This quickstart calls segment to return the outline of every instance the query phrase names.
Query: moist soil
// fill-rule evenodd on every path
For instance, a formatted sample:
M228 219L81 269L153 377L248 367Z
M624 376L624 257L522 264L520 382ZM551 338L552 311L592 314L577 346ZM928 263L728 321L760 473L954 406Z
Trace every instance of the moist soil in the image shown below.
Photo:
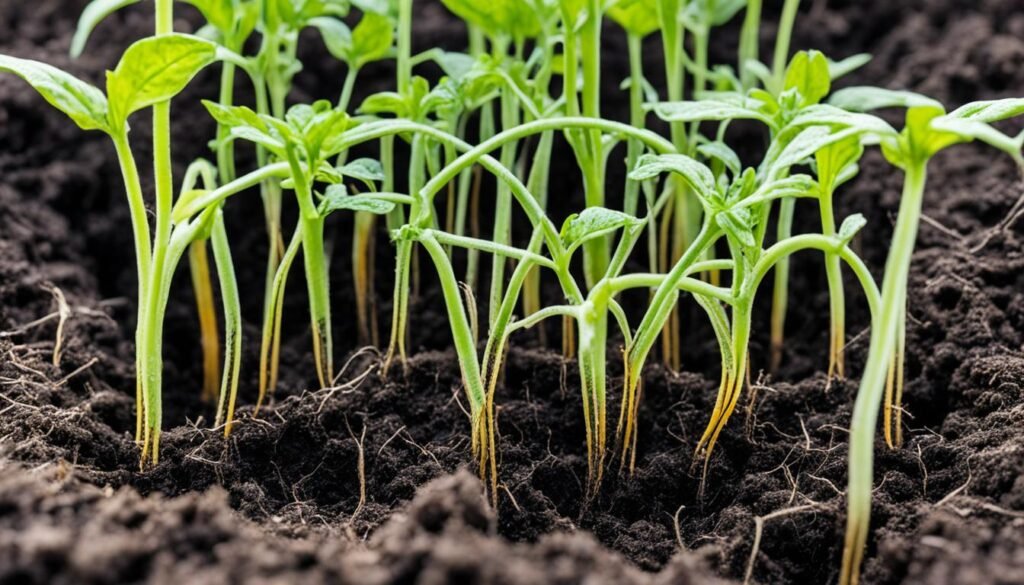
M246 350L238 425L228 440L210 428L212 408L200 400L199 343L187 276L179 275L168 312L163 450L159 466L140 472L134 442L133 302L135 286L127 213L113 151L103 135L83 133L15 78L0 78L0 550L0 583L59 583L646 584L741 583L752 551L756 518L768 515L752 580L776 585L835 582L845 519L847 429L857 380L826 383L827 301L820 257L796 258L784 367L765 375L766 311L755 322L752 383L713 456L703 489L692 451L711 409L718 380L714 345L699 324L687 328L684 371L676 374L654 364L646 374L635 473L621 475L614 460L598 497L586 500L585 442L575 365L527 335L515 342L499 394L500 480L498 511L491 509L475 476L457 367L436 287L426 278L412 317L414 357L383 378L378 354L357 344L348 245L351 226L342 219L334 226L332 270L338 362L346 365L335 389L314 390L301 278L292 280L280 387L271 404L254 417L255 366L265 247L258 196L245 194L227 207L244 301ZM1023 190L1011 161L981 148L965 145L933 160L910 290L904 447L894 451L877 441L874 504L863 582L873 584L1024 583L1024 252L1021 223L1005 220ZM843 82L922 91L948 104L1021 95L1024 85L1024 4L1010 0L807 2L794 43L840 57L871 51L875 60ZM0 52L47 61L97 83L129 42L147 33L151 18L144 5L130 8L99 27L86 56L74 62L65 55L82 0L0 1ZM856 245L876 274L882 270L902 179L874 152L838 202L840 215L862 211L870 221ZM212 126L197 104L216 92L216 74L204 73L176 103L175 161L204 157ZM298 76L295 100L336 96L343 69L327 60L315 36L303 42L306 70ZM465 33L436 2L421 2L416 19L416 46L459 49ZM609 26L605 50L608 115L622 117L623 39ZM867 351L864 298L850 294L848 363L855 377ZM377 287L382 321L390 314L387 240L381 237ZM360 83L359 97L386 88L393 72L383 64ZM714 51L726 60L736 45L734 25L716 36ZM132 131L140 160L146 160L149 130L142 115ZM555 174L557 192L579 195L578 181L569 170ZM54 359L60 297L68 304L59 359ZM177 29L193 30L197 16L182 7ZM621 371L612 366L614 413ZM814 210L797 221L812 227ZM647 65L656 84L659 62Z

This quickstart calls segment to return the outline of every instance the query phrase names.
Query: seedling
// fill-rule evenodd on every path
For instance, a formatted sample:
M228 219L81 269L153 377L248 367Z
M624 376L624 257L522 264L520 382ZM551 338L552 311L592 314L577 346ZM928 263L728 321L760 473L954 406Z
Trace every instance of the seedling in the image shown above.
M851 109L857 107L865 110L892 107L906 108L905 127L898 136L885 137L880 146L889 162L903 170L905 175L900 207L882 285L881 308L872 321L870 349L850 425L851 434L848 497L848 515L841 580L844 585L858 583L870 517L874 438L879 408L885 397L885 438L892 448L898 444L901 378L895 397L887 381L894 362L901 373L906 324L907 282L919 222L929 160L941 150L957 144L979 140L1009 154L1020 168L1024 168L1024 134L1011 138L993 128L990 124L1024 114L1024 100L1012 99L971 103L947 114L937 102L916 94L865 88L851 88L837 93L831 101Z

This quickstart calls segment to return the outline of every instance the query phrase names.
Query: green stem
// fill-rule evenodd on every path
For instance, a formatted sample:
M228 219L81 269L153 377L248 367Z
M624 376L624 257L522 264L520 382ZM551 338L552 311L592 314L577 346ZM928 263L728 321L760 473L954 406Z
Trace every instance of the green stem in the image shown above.
M171 235L171 221L170 214L173 201L173 184L170 139L170 102L166 101L153 105L153 157L156 211L153 264L149 274L149 283L146 288L146 309L143 321L144 325L141 353L145 422L143 436L142 463L149 459L154 465L158 463L162 410L162 349L160 345L160 325L163 319L158 319L155 313L158 309L166 251ZM173 33L173 0L156 0L156 37Z
M228 436L233 428L235 407L240 376L242 349L242 322L239 291L222 211L218 210L214 219L211 235L211 242L218 273L225 319L225 352L222 383L215 424L219 426L223 420L225 424L224 436Z
M502 182L498 184L493 233L493 241L497 244L506 245L511 242L511 189L507 183ZM500 256L493 256L489 305L489 324L492 326L497 315L504 292L504 282L506 259ZM511 93L504 91L500 97L501 109L501 120L503 131L515 127L519 124L519 114L518 101ZM515 163L516 153L516 143L511 141L504 143L501 149L500 164L510 170ZM496 43L496 51L503 51L503 45Z
M762 0L748 0L745 17L742 29L739 50L739 57L738 68L743 91L754 87L756 80L751 70L745 65L749 62L759 60L759 52L762 5Z
M448 314L456 351L459 357L460 367L470 404L474 429L480 424L486 396L475 345L469 320L466 313L457 279L443 247L428 231L419 241L424 247L435 264L442 288Z
M787 257L782 259L775 265L771 321L771 356L770 371L776 372L781 362L785 332L786 313L788 304L788 290L790 266L790 261ZM791 237L793 219L795 207L795 199L791 198L781 200L777 231L777 241L781 242Z
M840 255L833 253L827 253L825 259L825 266L829 292L831 324L830 333L830 350L828 378L835 376L842 378L845 374L844 362L845 326L845 296ZM832 200L832 192L823 193L819 199L819 207L823 235L830 236L834 235L836 231Z
M927 159L910 161L907 166L901 203L882 285L880 313L872 322L870 349L851 418L846 534L840 583L857 583L870 520L875 431L889 363L896 349L897 333L903 308L899 301L905 298L909 271L920 218L921 206L926 180Z
M342 91L338 103L338 110L347 111L350 103L355 83L359 73L359 67L350 66L346 74Z
M786 0L784 5L776 38L776 43L773 56L772 73L775 87L771 88L776 94L780 92L783 85L786 67L788 60L793 29L800 3L800 0Z
M397 92L401 95L407 95L412 76L411 72L412 14L413 0L398 0L397 60Z
M628 353L629 372L630 376L628 382L633 389L638 382L645 360L669 317L678 297L678 283L686 274L691 265L700 259L711 245L718 239L720 232L714 225L713 218L709 217L695 240L675 264L655 293L639 327Z
M135 339L136 347L136 403L137 419L135 441L141 445L143 438L143 419L145 412L145 398L143 388L143 366L141 360L145 320L146 293L149 277L149 268L152 256L149 225L137 166L129 142L127 130L112 135L120 166L129 206L134 242L138 278L137 283L137 318Z

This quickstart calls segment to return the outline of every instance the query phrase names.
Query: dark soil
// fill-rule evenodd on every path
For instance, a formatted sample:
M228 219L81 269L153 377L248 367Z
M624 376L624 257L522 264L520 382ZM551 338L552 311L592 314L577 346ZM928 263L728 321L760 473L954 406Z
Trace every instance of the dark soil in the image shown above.
M407 375L381 379L373 352L357 353L348 254L349 225L338 222L332 273L340 363L348 363L341 388L314 391L300 279L293 283L281 386L272 405L252 419L255 384L252 349L248 350L239 425L228 441L209 429L211 409L199 400L199 351L187 277L181 275L168 312L165 435L160 466L140 473L134 444L133 265L123 194L112 149L102 135L83 133L14 78L2 77L0 95L0 583L350 583L697 584L741 581L751 552L755 517L811 503L814 510L768 520L753 580L774 585L835 582L845 519L846 439L855 379L825 387L827 304L819 257L798 258L785 365L775 376L756 376L765 358L763 334L752 345L756 381L745 412L732 419L714 456L703 498L698 474L691 473L692 451L713 402L718 376L712 347L699 330L688 333L686 370L678 375L653 366L647 376L636 473L631 479L610 474L599 498L584 508L585 451L575 366L526 337L512 350L498 402L501 444L499 513L490 509L474 476L458 372L441 309L429 283L413 317L415 355ZM934 160L911 284L905 447L894 452L877 442L875 503L865 584L1024 584L1024 244L1020 225L1001 222L1022 191L1011 161L969 145ZM923 91L950 104L1022 94L1024 80L1024 4L1010 0L808 1L795 42L839 57L870 50L876 59L847 81ZM144 6L127 10L99 28L88 56L73 62L65 54L82 0L0 1L0 52L44 60L95 82L151 21ZM871 153L857 182L841 195L839 214L864 212L870 222L858 245L874 270L881 272L902 178ZM229 226L241 271L249 347L257 337L264 247L257 196L229 205ZM196 103L215 91L214 74L204 74L174 106L186 123L175 128L175 161L203 156L212 128ZM342 67L324 60L315 36L305 44L307 70L299 77L296 100L335 96ZM438 4L423 2L416 23L418 45L460 46L463 33ZM856 375L866 351L864 300L851 294L848 358ZM611 93L625 74L623 40L609 27L606 72ZM59 364L53 365L58 289L70 306ZM385 87L391 73L384 66L359 87L360 96ZM133 123L140 161L146 158L148 131L144 118ZM724 31L714 51L729 56L736 30ZM579 192L571 173L560 173L565 193ZM182 7L179 30L192 28L195 16ZM365 502L360 503L360 457L365 463ZM621 113L621 102L609 101L608 113Z

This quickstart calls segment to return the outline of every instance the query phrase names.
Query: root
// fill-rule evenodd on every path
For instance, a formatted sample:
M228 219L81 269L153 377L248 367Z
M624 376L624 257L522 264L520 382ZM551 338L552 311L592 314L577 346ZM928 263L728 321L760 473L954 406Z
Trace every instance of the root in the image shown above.
M819 509L821 505L814 503L778 510L764 516L755 517L755 531L752 549L747 564L743 583L746 585L750 583L756 558L759 551L763 534L764 524L770 520L782 517L799 514Z

